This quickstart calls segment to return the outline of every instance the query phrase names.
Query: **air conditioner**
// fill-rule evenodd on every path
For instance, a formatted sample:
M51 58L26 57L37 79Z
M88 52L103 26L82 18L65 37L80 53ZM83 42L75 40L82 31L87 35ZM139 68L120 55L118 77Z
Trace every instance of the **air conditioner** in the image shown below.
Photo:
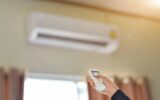
M119 43L119 35L116 28L115 30L115 28L103 23L93 22L95 21L84 20L76 18L59 15L53 14L38 13L34 13L29 16L28 26L29 36L29 42L33 44L46 45L56 47L70 48L79 50L90 51L107 54L109 54L117 50Z

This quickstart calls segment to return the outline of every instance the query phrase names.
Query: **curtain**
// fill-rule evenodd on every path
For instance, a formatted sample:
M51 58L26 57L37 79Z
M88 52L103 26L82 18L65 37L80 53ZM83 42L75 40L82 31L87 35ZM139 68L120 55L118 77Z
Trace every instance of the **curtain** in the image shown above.
M122 91L129 96L131 100L151 100L149 92L148 82L146 78L142 78L134 79L128 77L120 79L115 77L114 78L113 76L112 81L115 83L119 86ZM89 100L109 100L111 99L107 96L99 93L91 87L91 86L88 82L88 84Z
M15 69L11 69L7 72L3 72L5 71L2 69L0 69L0 100L23 100L23 92L24 78L24 74L19 72L19 71Z

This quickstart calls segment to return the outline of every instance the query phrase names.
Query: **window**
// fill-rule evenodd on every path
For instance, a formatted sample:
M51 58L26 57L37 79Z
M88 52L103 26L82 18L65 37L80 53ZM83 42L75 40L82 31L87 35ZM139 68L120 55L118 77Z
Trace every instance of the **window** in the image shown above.
M43 78L37 77L39 78L33 77L27 77L26 81L25 79L24 90L24 100L88 100L88 96L87 87L86 83L83 81L76 81L73 79L72 81L72 78L68 79L69 80L60 78L58 80L57 76L56 78L47 78L41 77ZM67 78L67 76L64 77Z

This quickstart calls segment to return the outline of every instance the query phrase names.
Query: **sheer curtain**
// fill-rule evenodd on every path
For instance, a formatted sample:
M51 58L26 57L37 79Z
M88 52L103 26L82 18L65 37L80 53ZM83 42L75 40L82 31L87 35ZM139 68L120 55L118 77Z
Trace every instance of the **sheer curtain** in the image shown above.
M23 98L23 92L24 78L24 74L19 72L18 70L14 69L9 70L9 72L4 72L4 71L1 67L0 72L0 100L22 100Z
M132 100L151 100L150 97L149 91L148 82L146 78L141 78L135 79L137 80L128 77L121 79L119 79L115 77L111 79L124 91L125 95L126 93L130 98ZM110 98L105 95L99 93L91 87L89 83L88 83L89 99L90 100L110 100Z

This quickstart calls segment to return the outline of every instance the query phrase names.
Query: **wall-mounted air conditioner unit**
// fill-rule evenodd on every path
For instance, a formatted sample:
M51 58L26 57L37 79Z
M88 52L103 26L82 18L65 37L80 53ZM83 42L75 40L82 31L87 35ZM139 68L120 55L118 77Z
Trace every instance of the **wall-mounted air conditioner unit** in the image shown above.
M89 51L95 51L101 53L109 54L113 52L118 49L117 48L119 43L119 35L116 29L108 25L103 23L93 22L94 21L85 20L69 17L52 14L53 15L41 13L34 13L30 15L29 20L29 25L28 23L29 31L29 41L34 44L46 45L58 47L62 47L75 49Z

